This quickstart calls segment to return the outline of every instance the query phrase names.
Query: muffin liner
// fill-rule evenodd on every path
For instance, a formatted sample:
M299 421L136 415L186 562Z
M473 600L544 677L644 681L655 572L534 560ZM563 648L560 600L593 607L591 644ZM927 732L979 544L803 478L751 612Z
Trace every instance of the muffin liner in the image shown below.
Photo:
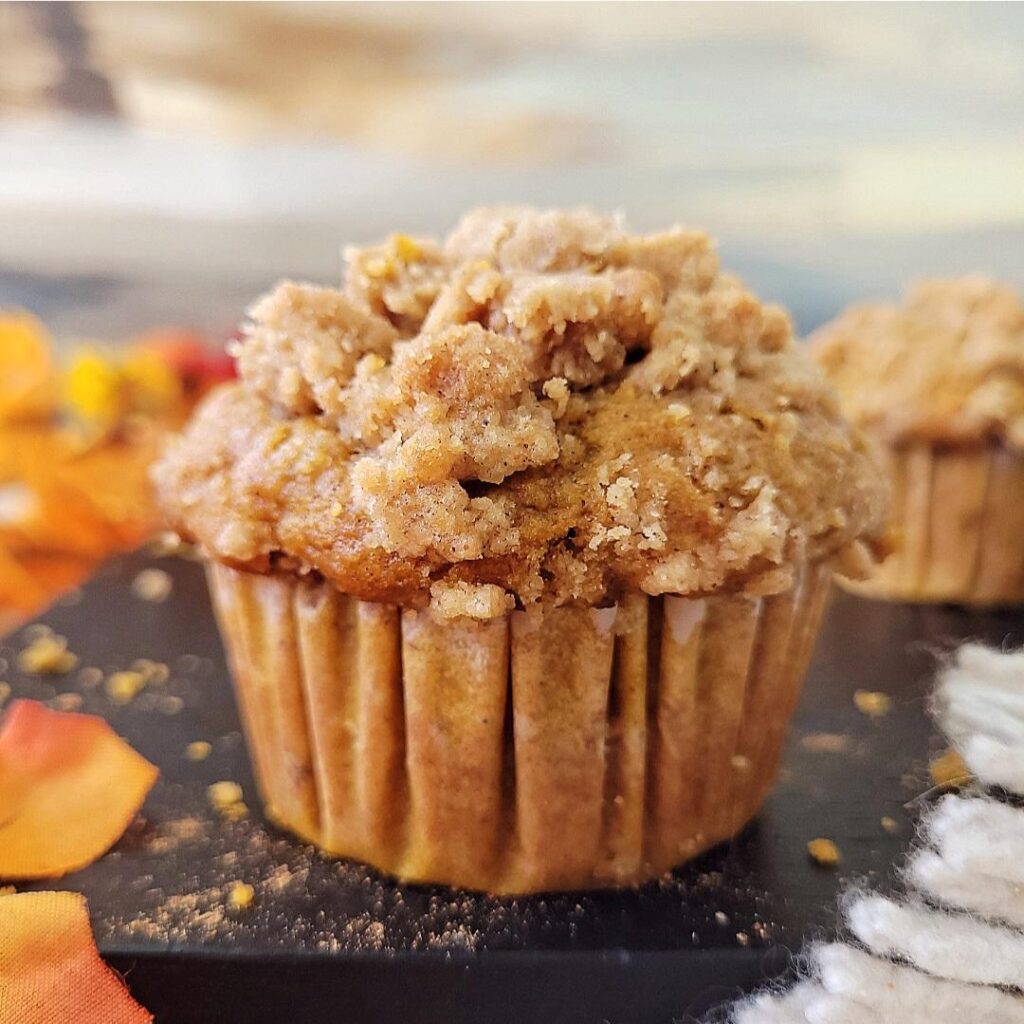
M1003 447L957 449L919 444L884 452L893 486L894 519L903 539L900 546L866 581L842 584L867 595L910 601L994 605L1024 602L1024 455Z
M359 859L400 878L505 893L629 885L656 876L736 832L757 812L772 782L828 594L831 572L824 562L804 567L791 591L768 597L654 598L631 592L614 608L515 612L490 621L436 620L431 613L359 601L326 584L290 575L258 575L213 563L209 576L257 779L268 817L333 854Z

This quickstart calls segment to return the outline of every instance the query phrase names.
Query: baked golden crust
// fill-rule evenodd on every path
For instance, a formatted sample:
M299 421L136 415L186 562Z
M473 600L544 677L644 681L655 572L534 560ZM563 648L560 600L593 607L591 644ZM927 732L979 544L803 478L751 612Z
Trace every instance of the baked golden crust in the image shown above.
M840 394L844 412L858 425L889 444L904 445L922 441L973 446L999 442L1024 451L1024 304L1013 290L978 275L957 280L924 282L908 292L902 304L855 305L810 337L812 353Z
M470 213L443 244L396 235L384 245L350 253L343 292L286 283L254 307L237 350L241 379L211 396L154 470L157 488L172 525L221 561L259 570L283 559L288 568L317 571L345 592L365 600L433 605L442 616L496 617L515 605L605 602L624 588L688 596L730 589L762 594L786 589L795 563L826 557L882 533L887 488L820 375L794 346L790 324L781 308L762 304L719 269L707 236L679 229L652 236L629 236L617 221L588 213L501 208Z

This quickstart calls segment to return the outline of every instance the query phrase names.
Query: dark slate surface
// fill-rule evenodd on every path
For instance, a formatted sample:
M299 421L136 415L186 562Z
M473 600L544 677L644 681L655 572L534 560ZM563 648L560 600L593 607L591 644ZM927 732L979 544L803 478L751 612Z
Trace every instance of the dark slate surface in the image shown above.
M143 817L101 862L60 882L88 896L100 949L123 971L137 996L167 1022L279 1021L292 1012L306 1022L363 1022L659 1021L683 1020L784 967L787 952L833 927L838 889L846 878L888 885L891 867L912 834L914 813L928 787L927 760L940 747L924 707L935 659L959 640L977 638L996 644L1024 643L1021 614L879 604L836 592L792 732L782 779L763 814L741 837L661 881L631 892L558 895L509 900L399 885L360 865L329 860L265 823L260 816L223 657L199 565L138 555L110 564L74 599L52 609L41 620L66 636L82 667L111 672L144 657L169 664L170 680L146 690L127 706L114 705L91 672L41 680L18 675L15 654L26 643L24 630L0 642L0 654L15 695L49 700L71 691L160 767L162 777L145 805ZM240 782L252 812L242 822L224 822L207 806L205 787L224 778ZM158 566L173 576L173 593L164 604L147 603L132 594L131 581L146 566ZM844 858L838 873L810 864L804 844L818 835L836 840ZM851 697L856 688L886 691L895 701L891 713L875 721L856 710ZM254 905L243 913L226 908L226 892L235 880L255 886ZM807 736L825 732L845 736L843 752L815 752ZM188 742L209 740L214 752L200 764L184 758ZM894 834L881 828L881 816L896 819Z

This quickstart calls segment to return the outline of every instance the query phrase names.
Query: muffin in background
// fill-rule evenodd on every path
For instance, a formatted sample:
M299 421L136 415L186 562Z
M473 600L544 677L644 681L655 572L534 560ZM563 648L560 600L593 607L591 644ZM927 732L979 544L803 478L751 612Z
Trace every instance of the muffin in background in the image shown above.
M595 213L506 208L471 212L443 242L397 235L380 245L350 252L342 291L286 282L254 306L236 351L240 379L211 396L154 472L170 524L202 548L267 815L332 853L358 858L401 878L509 893L629 885L657 875L733 834L757 812L770 787L830 586L833 566L863 569L884 527L886 486L819 373L794 343L789 318L720 272L707 236L681 228L639 237Z
M853 306L809 338L812 354L837 389L846 415L872 439L892 481L896 550L867 580L850 585L864 593L897 600L992 605L1024 602L1024 304L1012 289L977 275L960 279L923 282L909 291L902 303Z

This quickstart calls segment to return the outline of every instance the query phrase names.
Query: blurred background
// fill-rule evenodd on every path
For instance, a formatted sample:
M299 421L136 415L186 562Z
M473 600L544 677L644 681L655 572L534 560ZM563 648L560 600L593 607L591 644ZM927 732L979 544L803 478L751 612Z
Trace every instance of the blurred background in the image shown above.
M762 294L786 302L805 331L854 298L894 293L908 277L980 269L1024 285L1024 6L1016 4L326 3L28 3L0 2L0 305L22 304L42 316L60 339L82 335L116 339L164 322L227 330L251 297L281 275L331 282L338 276L338 246L401 230L440 233L473 204L508 200L621 209L639 229L679 221L708 228L721 242L724 259Z

